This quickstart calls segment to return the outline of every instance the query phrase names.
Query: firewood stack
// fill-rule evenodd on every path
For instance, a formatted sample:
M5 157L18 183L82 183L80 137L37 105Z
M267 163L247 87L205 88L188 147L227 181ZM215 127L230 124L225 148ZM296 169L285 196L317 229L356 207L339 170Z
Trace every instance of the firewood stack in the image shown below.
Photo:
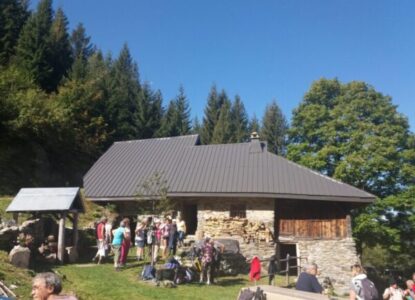
M263 241L267 243L272 240L272 231L262 223L258 221L249 222L246 218L232 217L221 217L223 218L215 217L210 217L205 220L204 227L204 232L208 235L213 237L236 236L242 237L246 243L253 242L258 242Z

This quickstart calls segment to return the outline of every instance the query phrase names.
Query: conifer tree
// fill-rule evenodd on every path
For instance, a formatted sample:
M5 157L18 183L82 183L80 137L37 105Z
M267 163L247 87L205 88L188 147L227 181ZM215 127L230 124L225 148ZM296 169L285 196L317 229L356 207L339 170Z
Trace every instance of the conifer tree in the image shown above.
M222 92L220 96L220 100L222 104L221 107L218 120L215 126L212 137L211 143L216 144L225 144L231 142L232 137L231 130L231 103L227 98L226 93Z
M70 76L73 78L80 78L86 76L86 63L88 59L95 51L95 47L90 42L91 38L86 35L86 31L82 23L79 23L73 31L71 35L72 55L74 61L71 69Z
M16 52L16 61L20 68L28 73L33 79L35 83L45 90L50 91L50 85L49 85L53 68L50 60L52 52L50 46L50 41L51 29L53 17L52 4L52 0L41 0L38 5L36 11L29 17L22 30L18 42Z
M160 91L154 92L148 83L144 83L142 88L139 94L137 104L137 110L135 116L135 122L137 133L137 138L145 139L154 137L160 131L161 121L163 115L162 102L162 96Z
M231 142L236 143L246 142L249 136L248 129L248 117L243 103L240 97L237 94L231 108L231 134L232 132Z
M256 132L259 134L261 130L261 126L259 121L255 114L254 114L250 121L249 122L248 128L249 132L249 137L251 133Z
M198 134L200 137L202 130L202 126L197 116L193 119L191 133L194 134Z
M137 132L135 124L135 114L137 110L137 99L140 91L140 87L138 69L137 65L133 61L128 47L125 43L118 57L111 66L111 73L110 92L107 105L108 119L110 129L114 131L113 136L115 140L123 140L137 138Z
M208 96L207 104L204 110L204 115L201 133L201 142L204 144L209 144L211 141L214 129L218 119L220 110L218 95L217 90L215 85L213 85Z
M177 109L176 102L177 101L171 100L163 116L160 129L157 133L157 136L164 137L174 136L178 136L179 134L179 128L175 125L177 125L177 117L178 113Z
M263 119L262 124L263 124L262 129L260 135L261 139L267 141L269 151L276 154L285 155L286 137L288 126L286 119L281 110L274 100L270 105L267 105Z
M52 68L52 72L50 78L48 90L55 90L63 77L68 75L68 73L73 61L72 52L69 35L67 30L68 22L63 10L59 8L56 13L51 28L50 43L51 55L50 59Z
M8 64L12 56L15 55L17 42L22 28L29 15L27 7L27 2L20 0L2 0L0 3L0 65L4 66Z
M186 96L184 90L183 86L180 86L179 90L179 94L177 96L175 101L176 105L177 115L177 119L178 135L185 135L189 134L191 130L190 119L190 109L188 101Z

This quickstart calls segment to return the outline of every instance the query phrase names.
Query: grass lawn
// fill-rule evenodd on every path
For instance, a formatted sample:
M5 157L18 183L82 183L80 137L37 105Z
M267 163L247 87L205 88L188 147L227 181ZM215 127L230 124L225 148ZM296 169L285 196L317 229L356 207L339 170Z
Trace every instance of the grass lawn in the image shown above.
M115 272L111 263L100 265L91 264L65 265L54 269L64 276L64 287L67 292L73 292L81 299L143 299L184 299L236 299L241 287L250 286L255 285L249 281L247 275L241 275L233 277L219 277L217 284L209 286L197 283L179 285L175 288L157 287L139 280L139 274L140 274L144 263L131 261L127 267L118 272ZM279 276L277 283L281 284L286 279ZM260 283L267 284L267 278L263 278Z

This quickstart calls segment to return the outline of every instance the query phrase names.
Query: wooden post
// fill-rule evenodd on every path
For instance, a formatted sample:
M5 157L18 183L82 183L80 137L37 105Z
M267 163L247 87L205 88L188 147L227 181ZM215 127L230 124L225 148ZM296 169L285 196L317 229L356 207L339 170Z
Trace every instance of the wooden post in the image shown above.
M61 217L59 223L58 245L58 248L57 257L60 263L63 264L64 260L65 250L65 222L67 213L66 212L62 212L64 213L61 213Z
M79 237L78 226L78 220L79 214L78 212L74 212L73 217L73 247L75 250L76 252L78 249L78 241Z
M18 227L18 219L19 213L18 212L14 212L13 215L13 219L15 222Z
M290 285L289 284L289 272L290 268L289 263L290 259L290 255L291 254L287 253L286 262L286 286Z

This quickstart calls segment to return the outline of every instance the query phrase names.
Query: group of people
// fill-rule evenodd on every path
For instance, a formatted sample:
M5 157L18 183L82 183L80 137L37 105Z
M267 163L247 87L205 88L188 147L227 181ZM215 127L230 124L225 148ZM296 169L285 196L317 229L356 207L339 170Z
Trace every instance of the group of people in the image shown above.
M413 273L412 278L406 281L404 289L398 286L398 281L392 277L389 281L389 286L384 291L381 297L380 296L373 282L368 279L364 269L360 264L355 264L351 266L351 273L352 277L350 286L349 299L352 300L369 300L373 299L396 300L415 300L415 273ZM323 288L318 281L316 276L318 273L318 266L315 264L310 264L305 267L303 272L299 275L296 285L297 290L315 293L323 293Z
M148 217L147 219L138 222L134 231L134 244L136 248L137 261L143 260L147 254L152 262L156 262L159 256L160 251L163 258L176 254L177 246L181 247L186 234L186 226L185 221L179 218L175 219L168 217L164 218L163 222L159 219ZM133 235L130 226L130 220L127 218L122 219L118 228L112 229L112 222L108 222L107 218L103 216L96 226L97 252L93 260L99 263L111 252L114 254L114 266L117 271L126 264L127 257L132 244Z

